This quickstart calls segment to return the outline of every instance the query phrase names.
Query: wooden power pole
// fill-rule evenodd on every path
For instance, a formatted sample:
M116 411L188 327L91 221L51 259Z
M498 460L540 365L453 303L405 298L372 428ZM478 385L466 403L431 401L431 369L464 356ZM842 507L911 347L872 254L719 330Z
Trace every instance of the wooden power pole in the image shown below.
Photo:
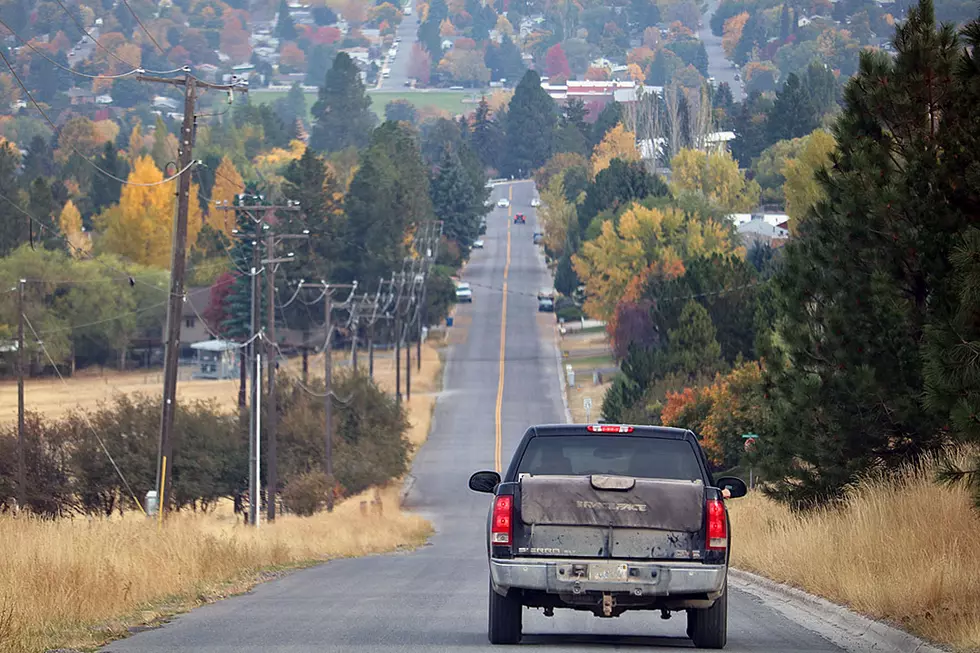
M25 373L24 314L24 308L25 279L20 279L18 283L18 315L17 350L18 362L17 366L18 372L18 429L17 452L17 499L19 511L27 508L27 487L25 439L25 398L24 379Z

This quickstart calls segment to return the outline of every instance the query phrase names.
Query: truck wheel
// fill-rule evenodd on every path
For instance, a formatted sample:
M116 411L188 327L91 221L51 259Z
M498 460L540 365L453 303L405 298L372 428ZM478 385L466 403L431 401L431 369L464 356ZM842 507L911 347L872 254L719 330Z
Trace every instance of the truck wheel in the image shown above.
M520 601L512 595L513 590L509 591L507 596L502 596L493 590L492 584L489 590L489 615L488 633L491 644L500 645L518 644L522 636L522 611L523 607Z
M691 609L687 610L688 618L687 633L697 648L718 649L725 648L727 641L727 579L723 593L710 608L702 609Z

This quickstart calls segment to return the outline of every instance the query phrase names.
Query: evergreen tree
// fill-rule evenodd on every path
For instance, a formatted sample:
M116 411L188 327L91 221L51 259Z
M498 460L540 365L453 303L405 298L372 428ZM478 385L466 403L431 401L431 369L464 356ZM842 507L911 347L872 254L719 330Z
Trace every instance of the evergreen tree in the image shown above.
M58 225L58 217L60 210L53 197L50 184L44 177L36 177L31 183L29 189L29 198L27 210L30 214L41 221L44 225L34 224L34 243L43 243L46 248L53 249L63 248L64 246Z
M816 114L818 119L828 112L837 111L839 99L839 85L837 79L829 66L820 62L811 62L807 69L803 84L809 96L813 110Z
M336 152L351 146L361 148L369 143L372 129L378 120L370 108L372 99L366 93L356 65L346 53L340 52L336 57L323 85L319 90L318 100L313 106L314 124L310 140L310 146L319 151Z
M385 107L385 119L391 121L403 121L415 125L418 119L418 112L414 104L406 100L399 100L388 102Z
M296 41L298 34L295 25L290 13L287 0L281 0L278 9L278 17L275 29L275 36L283 42L288 41Z
M716 329L706 309L692 298L684 306L680 314L677 327L667 332L667 364L670 371L681 374L692 380L722 370L721 347L716 338Z
M153 144L151 150L151 156L158 169L166 172L167 168L167 164L171 162L176 163L177 153L168 142L170 134L161 116L157 116L153 136Z
M493 44L488 45L485 55L485 64L491 71L492 80L506 80L510 82L519 78L524 74L526 67L520 51L509 35L504 35L499 45Z
M608 209L613 209L650 196L665 196L669 194L669 190L662 178L650 174L641 162L625 162L620 159L613 159L607 168L599 172L586 189L585 199L578 207L578 219L580 232L584 232L593 218Z
M0 143L0 223L3 227L0 231L0 256L5 256L22 244L27 242L31 229L37 229L23 212L21 193L18 187L18 171L20 155L11 143L5 141Z
M590 147L593 148L601 142L605 136L607 132L621 122L623 117L622 110L622 106L616 102L609 102L603 107L592 126Z
M951 262L962 230L976 214L976 182L965 182L969 163L976 160L975 98L954 74L958 62L967 62L952 26L936 26L931 0L921 0L896 32L897 56L863 52L858 75L847 83L844 109L835 126L838 148L831 169L817 174L825 195L801 222L774 282L779 334L767 353L767 390L773 401L774 435L760 443L763 464L774 496L801 505L839 498L844 487L871 468L893 468L947 443L943 428L950 418L924 403L923 336L931 325L949 324L957 290ZM973 102L971 110L956 109L965 96Z
M35 135L31 140L27 149L27 153L23 160L23 168L22 175L28 179L33 179L40 176L48 177L54 175L53 154L49 143L42 135Z
M475 113L470 138L471 148L486 168L498 168L501 149L502 133L499 124L491 117L488 103L484 95L481 100Z
M407 230L413 225L432 217L428 177L423 164L416 138L412 130L403 123L385 122L372 135L371 145L364 154L346 197L347 219L344 240L345 247L354 257L346 273L345 281L357 280L369 288L374 287L380 278L387 278L393 270L400 269L402 260L406 254L405 241Z
M89 195L92 213L97 213L119 201L122 186L122 182L100 174L98 177L94 178ZM107 141L100 156L96 160L96 164L102 169L119 179L125 179L128 174L128 169L124 162L119 159L115 145L111 141Z
M501 166L503 172L518 178L529 175L546 162L552 153L554 128L557 121L557 114L554 101L541 87L540 77L536 71L528 70L518 85L508 107L506 130L506 154Z
M782 88L777 94L774 102L767 115L766 124L769 139L774 142L781 140L788 140L801 137L810 133L820 125L820 115L817 111L807 89L795 73L791 73Z
M767 131L767 123L765 116L773 102L755 90L742 102L738 105L734 118L734 130L736 137L731 146L732 154L742 167L749 167L754 159L758 157L766 147L774 143Z
M780 23L780 39L783 43L787 42L791 34L791 15L788 3L784 3L781 10Z
M233 243L231 256L239 272L236 276L231 290L224 298L225 304L223 314L227 317L217 328L224 337L240 342L246 342L251 337L252 313L252 291L253 239L242 235L256 234L256 226L251 215L247 211L247 207L262 204L256 184L251 183L246 185L244 192L235 198L235 206L243 209L235 211L239 234ZM263 310L265 293L257 292L258 310ZM260 243L253 245L261 247Z
M436 218L443 221L443 234L458 244L464 256L469 252L473 242L479 235L480 213L479 206L473 191L473 185L457 155L453 148L447 144L444 148L437 172L432 180L431 189L432 203Z
M418 39L429 53L431 57L432 66L435 67L442 58L442 37L440 33L441 24L448 16L448 7L445 0L431 0L426 20L420 23L417 35Z

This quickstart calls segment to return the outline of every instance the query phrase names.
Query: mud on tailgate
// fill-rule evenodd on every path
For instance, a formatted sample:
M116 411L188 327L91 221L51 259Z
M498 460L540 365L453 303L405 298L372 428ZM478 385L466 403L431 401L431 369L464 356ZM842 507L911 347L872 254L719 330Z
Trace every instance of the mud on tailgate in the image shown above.
M702 527L705 489L701 482L636 478L629 489L621 490L597 489L591 476L527 476L520 478L521 521L527 525L605 526L625 528L638 528L691 533L699 531Z

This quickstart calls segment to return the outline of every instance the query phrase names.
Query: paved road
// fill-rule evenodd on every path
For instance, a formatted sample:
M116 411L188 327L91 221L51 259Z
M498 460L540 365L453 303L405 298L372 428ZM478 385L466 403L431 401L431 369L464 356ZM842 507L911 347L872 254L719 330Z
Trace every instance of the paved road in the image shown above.
M533 191L531 182L498 186L493 197L512 196L512 209L497 209L489 216L485 250L475 252L463 276L473 283L474 303L457 310L457 335L446 370L446 392L437 403L432 435L415 460L413 472L417 480L409 497L410 507L432 518L437 531L429 545L414 552L336 561L259 586L252 593L206 606L178 618L172 624L105 647L115 653L403 653L448 653L463 650L492 650L486 637L488 576L484 553L484 528L489 498L466 490L467 477L473 470L494 468L501 348L505 351L505 373L500 405L501 451L505 463L529 423L562 421L562 409L550 315L536 313L535 290L549 279L531 239L536 224L529 204ZM525 643L551 650L606 651L645 646L667 653L693 648L685 635L683 614L663 622L656 613L634 613L603 621L586 614L558 611L553 619L528 611L525 618ZM728 652L839 653L840 649L736 590L731 597ZM527 225L513 225L509 215L516 210L528 215Z
M710 20L715 10L718 6L718 2L714 1L709 3L707 12L702 15L702 26L699 32L699 37L704 43L708 58L708 70L709 76L714 77L718 85L726 81L730 87L735 101L741 101L745 96L742 82L734 79L734 75L737 71L726 57L721 44L723 40L711 33Z
M396 36L401 39L396 56L390 64L390 75L388 79L380 78L377 90L397 91L409 90L404 83L409 79L408 68L412 47L417 40L418 16L413 0L410 5L414 8L411 16L402 16L402 20L396 31ZM400 3L396 3L400 8L404 6Z

